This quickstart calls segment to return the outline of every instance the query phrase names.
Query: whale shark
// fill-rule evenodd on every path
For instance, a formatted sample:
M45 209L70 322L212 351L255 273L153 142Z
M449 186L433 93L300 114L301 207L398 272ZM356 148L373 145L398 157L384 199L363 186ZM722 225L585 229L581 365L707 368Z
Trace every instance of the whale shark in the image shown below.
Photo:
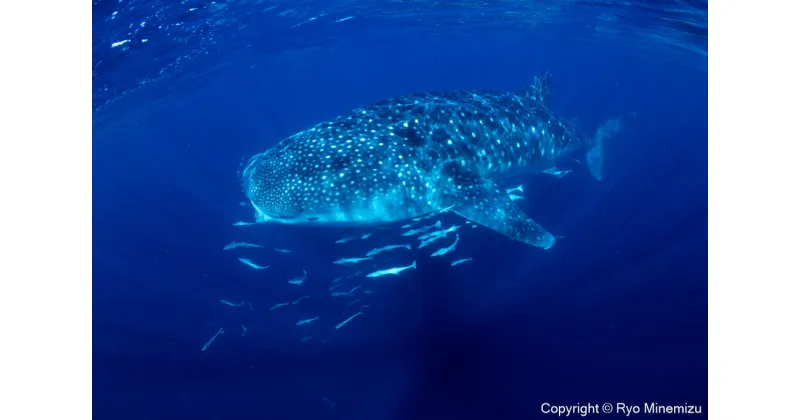
M555 237L521 210L498 184L505 178L522 174L552 173L559 161L583 156L592 177L602 180L605 143L617 133L620 125L617 119L607 120L591 135L585 135L566 120L554 114L550 105L551 72L543 72L535 77L530 85L516 91L475 91L463 90L410 94L379 101L291 135L275 146L251 157L241 173L244 192L255 210L256 222L309 225L360 226L387 224L446 210L515 240L548 250L555 242Z

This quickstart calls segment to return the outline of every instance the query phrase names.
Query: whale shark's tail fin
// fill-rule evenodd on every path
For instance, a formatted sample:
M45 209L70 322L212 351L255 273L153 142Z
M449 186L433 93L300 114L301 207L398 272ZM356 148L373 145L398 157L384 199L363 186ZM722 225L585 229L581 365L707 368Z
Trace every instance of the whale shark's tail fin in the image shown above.
M588 167L590 172L595 179L602 181L604 161L604 149L606 141L616 136L621 127L621 121L618 117L606 121L597 128L593 138L589 139L586 155Z

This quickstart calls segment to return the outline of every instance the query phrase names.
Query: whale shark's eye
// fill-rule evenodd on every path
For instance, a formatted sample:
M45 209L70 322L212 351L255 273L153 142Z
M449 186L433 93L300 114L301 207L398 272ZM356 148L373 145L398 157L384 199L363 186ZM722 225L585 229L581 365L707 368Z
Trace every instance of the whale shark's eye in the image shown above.
M307 217L307 221L312 222L316 221L320 218L316 217Z

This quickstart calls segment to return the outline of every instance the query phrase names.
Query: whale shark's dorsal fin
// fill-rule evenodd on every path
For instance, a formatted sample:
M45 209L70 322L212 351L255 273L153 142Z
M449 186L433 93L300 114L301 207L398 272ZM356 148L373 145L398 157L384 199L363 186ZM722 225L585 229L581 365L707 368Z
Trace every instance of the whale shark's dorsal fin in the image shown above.
M548 71L544 71L535 77L532 83L523 90L523 93L527 96L532 98L540 102L545 106L549 106L552 74Z

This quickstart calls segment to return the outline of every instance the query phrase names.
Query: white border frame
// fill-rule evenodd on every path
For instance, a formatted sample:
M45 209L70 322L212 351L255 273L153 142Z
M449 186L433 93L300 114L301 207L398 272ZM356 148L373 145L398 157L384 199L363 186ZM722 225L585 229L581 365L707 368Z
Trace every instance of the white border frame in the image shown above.
M772 1L744 2L717 0L711 5L709 49L709 414L716 419L788 418L798 413L798 356L800 352L798 319L800 271L797 266L800 255L798 219L800 212L799 178L800 158L800 92L797 87L800 74L798 47L797 3Z
M0 255L0 293L4 302L0 305L0 419L22 419L91 418L92 377L91 258L92 221L91 88L91 2L50 2L10 2L4 5L4 21L0 28L0 49L2 56L0 71L0 216L0 236L3 245Z
M800 101L797 32L798 3L777 1L743 2L715 0L710 12L709 63L709 408L711 419L787 418L797 414L800 341L798 284L800 280L798 168L800 164ZM0 177L3 193L0 220L3 242L0 282L2 337L0 364L0 419L87 417L91 416L91 149L90 2L50 2L49 7L39 3L13 2L3 8L7 19L0 28L3 62L1 72Z

